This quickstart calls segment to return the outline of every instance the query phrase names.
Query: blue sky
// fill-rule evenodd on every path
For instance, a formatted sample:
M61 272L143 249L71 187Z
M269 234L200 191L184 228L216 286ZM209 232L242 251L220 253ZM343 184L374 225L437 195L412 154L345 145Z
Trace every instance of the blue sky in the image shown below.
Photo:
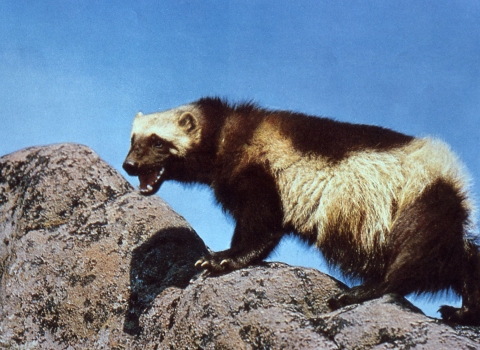
M1 105L0 156L28 146L67 142L85 143L124 175L121 165L128 150L131 123L137 111L148 113L177 106L208 95L218 95L235 101L252 99L269 108L289 109L351 122L376 124L417 136L433 135L447 141L464 161L473 176L475 197L480 193L480 4L477 0L439 1L161 1L92 1L70 0L44 1L0 0L0 101ZM158 193L186 218L213 250L228 248L233 225L215 205L210 191L200 188L187 188L167 182ZM319 253L287 238L270 259L326 270ZM415 302L432 316L443 300L427 303L422 299ZM135 186L138 180L128 178Z

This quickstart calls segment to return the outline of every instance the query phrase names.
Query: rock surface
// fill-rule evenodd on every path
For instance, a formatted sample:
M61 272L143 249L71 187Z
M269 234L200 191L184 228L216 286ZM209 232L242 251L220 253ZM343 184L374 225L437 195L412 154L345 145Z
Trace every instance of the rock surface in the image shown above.
M171 286L184 287L195 273L194 262L207 251L202 241L181 217L175 213L158 197L142 197L114 170L89 149L83 146L67 144L38 148L31 148L0 158L0 345L13 348L20 345L26 348L91 348L119 349L134 346L139 327L139 317L162 290Z
M62 144L53 146L29 148L0 158L0 348L25 349L346 349L430 348L435 349L480 349L480 329L473 327L452 327L425 316L403 298L391 295L376 300L330 312L325 302L328 297L347 287L319 271L274 263L257 266L214 277L201 275L194 268L194 262L209 250L184 219L174 212L158 197L142 197L112 168L87 147L73 144Z

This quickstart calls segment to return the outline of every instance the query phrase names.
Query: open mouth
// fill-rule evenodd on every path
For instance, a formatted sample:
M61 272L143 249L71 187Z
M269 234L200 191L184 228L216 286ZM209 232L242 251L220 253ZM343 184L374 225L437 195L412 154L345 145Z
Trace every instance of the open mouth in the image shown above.
M160 187L162 183L162 176L164 172L164 167L159 169L155 170L145 173L138 175L140 183L139 188L141 194L146 195L151 195L157 192Z

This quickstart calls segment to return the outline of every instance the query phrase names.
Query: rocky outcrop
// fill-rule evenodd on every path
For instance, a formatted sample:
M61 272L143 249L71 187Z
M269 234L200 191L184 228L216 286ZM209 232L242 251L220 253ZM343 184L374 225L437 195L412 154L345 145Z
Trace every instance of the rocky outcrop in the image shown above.
M240 270L218 278L196 279L186 289L170 288L155 300L150 311L141 317L144 335L141 344L147 349L155 349L155 344L162 344L161 348L174 349L386 349L398 348L403 349L417 348L440 349L480 349L480 333L478 329L466 327L455 329L436 320L427 317L405 299L395 295L387 295L380 299L330 312L324 301L342 288L341 284L316 270L292 267L277 263Z
M314 349L412 348L480 348L480 330L473 327L452 327L425 316L403 298L389 295L380 299L330 312L325 301L332 295L347 287L319 271L274 263L251 267L220 276L205 276L194 269L194 262L209 250L182 217L172 211L159 197L141 197L121 176L86 146L63 144L54 146L29 148L0 158L0 348L35 349Z
M162 291L171 286L184 288L195 273L194 262L207 251L202 241L181 217L175 213L158 197L142 197L113 169L85 146L67 144L40 148L31 148L0 158L0 345L13 348L21 345L25 348L101 348L110 349L134 346L139 329L139 318Z
M144 345L162 343L173 349L191 348L210 349L313 349L336 348L334 342L315 330L314 320L319 315L329 311L325 299L342 290L342 284L315 270L291 267L284 264L274 263L233 272L224 276L195 279L186 289L171 288L163 293L161 298L157 298L148 313L142 316L141 320L144 327Z

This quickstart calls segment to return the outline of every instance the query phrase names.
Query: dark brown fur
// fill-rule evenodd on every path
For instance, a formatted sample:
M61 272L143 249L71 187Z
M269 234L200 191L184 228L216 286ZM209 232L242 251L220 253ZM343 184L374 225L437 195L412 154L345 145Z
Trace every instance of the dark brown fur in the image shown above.
M239 124L230 128L232 132L227 139L235 138L240 146L248 141L262 119L271 117L275 119L286 138L290 138L295 148L305 153L313 152L326 157L334 161L342 160L349 152L368 149L379 151L387 151L393 148L402 146L413 140L412 136L405 135L382 127L334 121L328 118L322 118L286 111L271 111L259 108L253 102L230 107L226 102L216 98L203 98L196 102L207 116L207 120L211 120L216 124L210 126L220 131L226 119L218 117L234 113L238 118L233 119ZM215 141L215 137L208 141Z

